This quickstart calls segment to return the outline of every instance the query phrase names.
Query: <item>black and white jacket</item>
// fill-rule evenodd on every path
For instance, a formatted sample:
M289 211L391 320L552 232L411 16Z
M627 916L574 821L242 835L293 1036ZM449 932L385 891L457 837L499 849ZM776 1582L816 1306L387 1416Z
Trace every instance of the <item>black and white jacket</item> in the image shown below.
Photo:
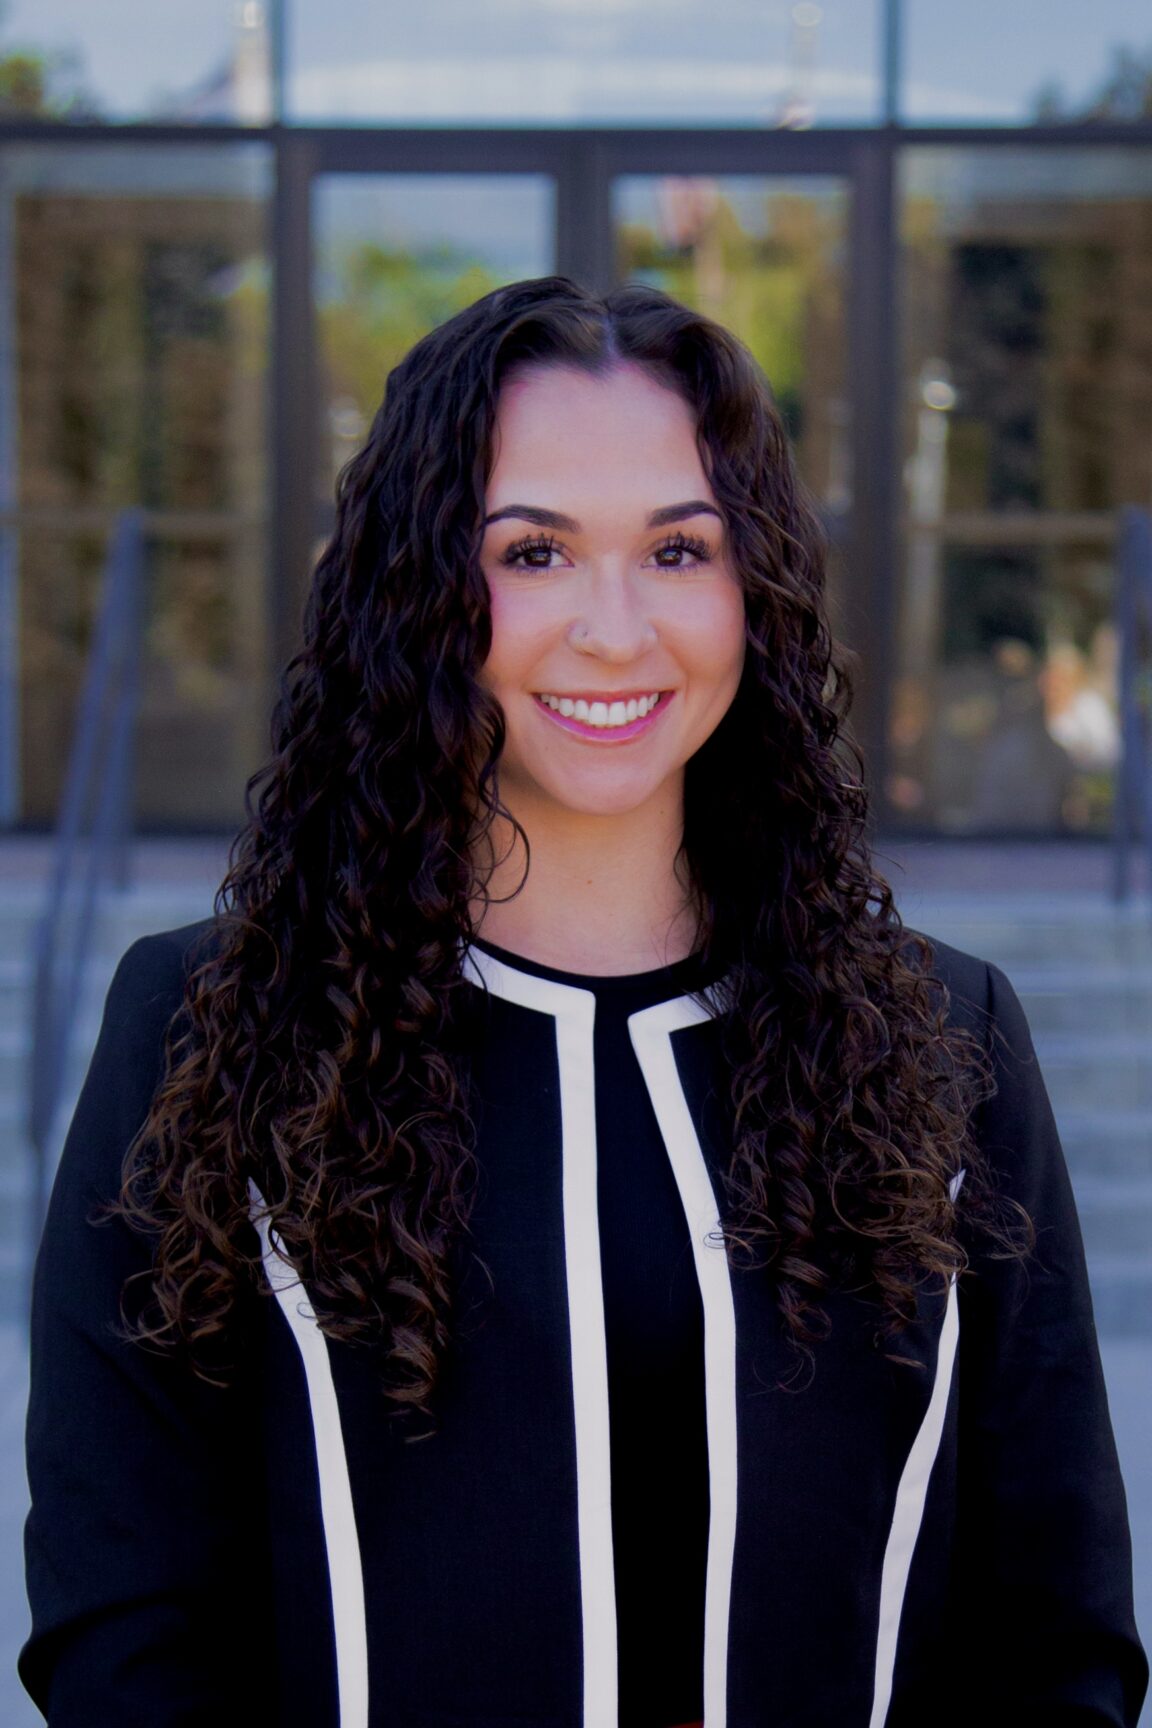
M397 1438L369 1359L323 1334L250 1189L270 1293L252 1304L252 1369L230 1390L206 1386L169 1357L122 1344L109 1330L126 1276L147 1264L145 1238L86 1217L118 1189L122 1157L159 1076L163 1034L180 1002L188 952L203 923L136 940L121 959L55 1181L34 1277L27 1457L32 1500L25 1536L32 1630L19 1655L19 1676L55 1728L615 1728L618 1718L607 1387L597 1227L592 994L469 949L465 968L490 1008L475 1063L487 1101L478 1156L505 1173L473 1220L475 1247L496 1278L486 1322L453 1357L436 1436L409 1445ZM893 1364L874 1343L876 1310L846 1291L826 1298L832 1331L815 1345L815 1373L799 1391L776 1384L793 1366L767 1281L731 1269L715 1235L722 1140L711 1104L718 1025L705 1005L681 995L639 1011L628 1024L689 1226L702 1305L710 1505L702 1666L705 1728L1135 1728L1149 1670L1134 1624L1130 1536L1073 1193L1020 1000L997 966L935 943L954 1018L1008 1040L992 1046L1000 1092L979 1110L980 1140L1038 1227L1038 1253L1026 1267L980 1254L947 1292L927 1291L900 1348L924 1367Z

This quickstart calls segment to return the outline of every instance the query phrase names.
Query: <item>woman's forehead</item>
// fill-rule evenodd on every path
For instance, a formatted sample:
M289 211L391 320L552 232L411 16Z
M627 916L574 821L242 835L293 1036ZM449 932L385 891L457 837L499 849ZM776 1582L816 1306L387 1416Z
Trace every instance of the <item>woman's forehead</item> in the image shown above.
M698 450L693 413L681 397L646 378L558 376L518 380L498 411L486 504L489 514L519 500L580 514L573 497L568 504L554 494L559 482L578 491L644 496L646 510L691 496L711 497Z

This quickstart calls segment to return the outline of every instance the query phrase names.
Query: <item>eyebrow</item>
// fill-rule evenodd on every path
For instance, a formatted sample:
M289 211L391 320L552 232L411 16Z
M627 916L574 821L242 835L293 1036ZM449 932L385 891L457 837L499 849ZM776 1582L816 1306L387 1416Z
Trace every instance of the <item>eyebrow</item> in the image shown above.
M580 533L581 527L577 520L560 512L526 504L512 503L484 517L484 525L506 518L514 517L542 527L548 527L571 533ZM723 521L720 511L704 500L690 500L682 503L665 506L654 510L647 519L647 527L658 527L703 513L711 514Z

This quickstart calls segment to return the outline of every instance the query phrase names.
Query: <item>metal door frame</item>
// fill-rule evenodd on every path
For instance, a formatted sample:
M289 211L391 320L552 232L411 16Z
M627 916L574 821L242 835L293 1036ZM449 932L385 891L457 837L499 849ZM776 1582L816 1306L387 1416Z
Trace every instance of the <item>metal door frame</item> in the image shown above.
M312 301L312 190L315 177L326 174L548 174L555 182L554 269L602 292L617 282L610 196L614 179L625 174L837 176L845 180L849 194L846 390L851 410L852 500L847 558L851 576L843 629L860 660L850 730L864 752L874 812L878 810L883 786L890 645L894 620L900 434L893 179L897 128L792 131L744 129L621 128L444 128L284 128L277 139L273 224L274 286L271 363L272 523L270 538L273 661L280 667L298 650L301 609L310 578L311 548L316 540L314 417L299 412L300 402L314 402L318 378L315 320Z
M90 122L0 116L0 148L25 145L110 147L266 145L273 155L274 188L270 245L273 267L269 395L270 422L269 646L273 664L283 666L296 650L312 540L312 470L299 402L312 400L316 373L311 282L311 186L315 174L327 172L548 172L556 179L556 270L596 287L612 280L611 181L621 172L845 175L850 193L847 331L849 399L852 407L853 502L848 557L851 578L844 632L860 659L851 729L866 755L873 826L885 826L886 717L898 598L902 383L899 347L899 257L895 188L900 153L914 146L1085 150L1152 149L1152 119L1053 122L1001 125L900 124L896 106L897 10L886 5L884 123L802 130L747 128L312 127L275 120L266 125Z

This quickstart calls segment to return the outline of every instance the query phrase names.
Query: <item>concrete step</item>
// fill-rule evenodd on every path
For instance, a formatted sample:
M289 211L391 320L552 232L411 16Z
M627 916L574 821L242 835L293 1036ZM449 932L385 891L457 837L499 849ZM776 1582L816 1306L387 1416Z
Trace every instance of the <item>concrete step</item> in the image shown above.
M957 949L993 963L1010 975L1014 967L1027 964L1060 966L1136 962L1147 964L1152 958L1152 937L1136 928L1080 928L1059 926L1013 929L1006 926L952 924L936 918L924 933L949 944Z
M1145 898L1120 906L1100 895L1036 895L917 895L897 899L905 924L1010 971L1014 964L1069 966L1109 960L1121 964L1152 963L1152 912Z
M1072 1184L1087 1257L1145 1256L1149 1278L1152 1277L1152 1178L1121 1179L1107 1176L1072 1173Z
M1152 966L1107 961L1071 967L1017 965L1005 970L1020 999L1033 1034L1099 1032L1142 1035L1152 1053Z
M1152 1337L1152 1271L1149 1266L1149 1256L1145 1254L1126 1256L1115 1254L1090 1256L1087 1261L1094 1313L1098 1333L1112 1337Z
M99 1033L107 991L116 962L93 962L87 971L71 1033L69 1068L64 1080L64 1089L78 1093ZM11 1019L0 1021L0 1100L15 1097L25 1100L28 1093L32 1044L31 1006L26 1002L22 1019L15 1025Z
M103 1003L103 996L119 958L136 938L150 933L177 928L212 914L211 897L198 890L158 890L153 888L103 902L92 921L86 957L86 989L97 992L95 1000L86 992L84 1000L97 1014ZM35 933L42 908L40 903L21 909L6 905L0 915L0 1030L13 1025L27 1026L30 1022L36 952Z
M1032 1042L1057 1120L1067 1110L1152 1110L1152 1048L1143 1034L1082 1032L1036 1033Z
M1057 1117L1058 1130L1069 1168L1074 1180L1081 1174L1123 1178L1152 1176L1152 1114L1146 1111L1088 1110L1061 1110Z
M907 924L1003 967L1021 998L1055 1114L1077 1198L1099 1328L1111 1335L1152 1335L1152 916L1140 902L1120 910L1098 895L1003 896L935 894L903 913ZM44 898L38 888L8 896L0 918L0 1314L20 1312L27 1254L25 1209L30 1165L23 1125L29 1044L31 932ZM211 914L212 891L200 884L147 883L104 906L96 922L75 1031L73 1067L62 1095L55 1156L72 1116L98 1030L108 984L121 953L140 934L182 926Z

